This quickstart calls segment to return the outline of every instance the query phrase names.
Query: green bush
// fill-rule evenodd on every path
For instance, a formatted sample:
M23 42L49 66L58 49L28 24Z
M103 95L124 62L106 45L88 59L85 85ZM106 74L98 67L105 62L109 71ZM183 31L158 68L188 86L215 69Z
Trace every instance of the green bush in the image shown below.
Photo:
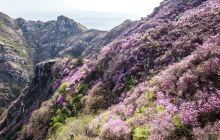
M59 95L63 92L65 92L67 85L68 84L64 81L62 81L60 85L54 95L54 98L57 99Z
M143 140L147 139L149 131L149 127L137 127L133 130L133 134L132 135L134 140Z
M143 114L146 108L147 107L143 106L138 108L135 110L135 113L141 114L142 112Z
M64 81L63 80L58 88L58 92L64 92L67 86L67 83Z
M176 129L175 130L174 134L177 136L179 136L183 135L187 136L191 135L191 128L188 126L182 123L180 117L176 114L172 116L172 120L171 120Z
M78 93L81 94L85 94L85 93L88 89L88 84L84 83L81 83L77 88Z
M175 127L181 127L182 125L181 121L178 115L176 114L172 116L172 122Z
M56 124L55 124L53 133L49 133L47 137L48 140L56 140L71 139L70 133L74 135L74 139L78 139L79 140L84 139L88 139L88 137L84 136L86 128L88 124L91 120L94 117L91 115L85 115L81 114L77 117L71 117L67 118L63 124L58 123Z
M152 100L155 96L155 94L153 92L147 91L144 93L146 100Z
M175 18L175 20L177 23L180 19L180 16L178 14Z
M164 111L164 107L161 105L160 105L156 107L156 112L159 113Z
M124 87L126 91L127 89L127 91L133 88L134 88L134 86L135 82L134 84L134 79L131 75L130 77L126 77L123 79L125 84Z
M55 112L51 119L50 124L52 127L57 123L64 123L67 117L68 118L71 114L69 110L61 111L61 108L59 107L57 108L55 108L54 111Z

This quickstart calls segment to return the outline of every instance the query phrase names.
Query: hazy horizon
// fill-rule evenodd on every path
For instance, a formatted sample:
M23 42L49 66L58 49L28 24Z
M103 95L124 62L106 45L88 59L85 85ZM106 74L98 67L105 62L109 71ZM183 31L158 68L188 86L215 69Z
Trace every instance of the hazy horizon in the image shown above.
M141 18L141 17L145 17L151 13L155 7L159 6L159 3L163 0L156 0L152 1L148 0L139 0L138 4L135 0L113 0L109 1L105 0L95 0L91 1L87 0L79 0L81 1L73 0L62 0L64 1L56 0L49 0L45 1L41 0L36 1L32 0L9 0L5 1L1 0L0 11L6 14L13 18L21 17L27 20L39 20L43 21L56 20L57 16L63 15L76 21L82 24L88 28L103 30L109 30L123 22L123 21L128 19L133 20L137 20Z
M90 29L109 30L126 20L137 20L141 18L134 14L115 13L105 12L100 12L73 10L75 11L66 11L61 13L57 12L44 12L30 13L32 12L26 13L14 14L10 14L3 12L5 14L15 19L16 18L24 18L25 20L40 21L44 21L44 22L52 20L56 20L58 16L62 15L69 18L74 20L74 21L78 22L83 25ZM18 16L21 15L23 16Z

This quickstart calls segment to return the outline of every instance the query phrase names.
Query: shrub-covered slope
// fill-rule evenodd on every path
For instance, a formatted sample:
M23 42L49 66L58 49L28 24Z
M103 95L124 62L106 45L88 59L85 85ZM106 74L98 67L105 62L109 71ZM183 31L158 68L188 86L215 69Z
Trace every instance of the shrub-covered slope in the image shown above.
M114 41L103 48L96 59L59 59L37 64L35 72L35 76L31 84L1 117L0 128L0 137L8 139L49 139L53 140L70 139L80 139L127 140L131 139L135 140L146 139L152 140L165 139L199 139L197 140L207 139L216 140L220 138L220 121L220 23L220 0L165 0L150 16L134 23L123 31L124 36Z

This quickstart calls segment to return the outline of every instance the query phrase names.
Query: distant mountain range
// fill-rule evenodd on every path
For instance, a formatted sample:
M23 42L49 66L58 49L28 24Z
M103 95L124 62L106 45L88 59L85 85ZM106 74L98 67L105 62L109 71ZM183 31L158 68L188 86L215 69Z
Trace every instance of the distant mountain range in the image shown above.
M137 20L141 17L138 15L126 13L114 13L102 12L84 11L77 10L73 11L65 11L61 13L67 17L71 18L80 23L90 29L107 30L109 30L123 22L123 21L128 19L133 20ZM59 16L60 13L56 12L40 12L36 13L30 12L23 12L19 13L12 13L12 17L20 17L22 14L22 18L26 19L27 20L36 20L36 19L44 21L53 20L55 20L57 16Z

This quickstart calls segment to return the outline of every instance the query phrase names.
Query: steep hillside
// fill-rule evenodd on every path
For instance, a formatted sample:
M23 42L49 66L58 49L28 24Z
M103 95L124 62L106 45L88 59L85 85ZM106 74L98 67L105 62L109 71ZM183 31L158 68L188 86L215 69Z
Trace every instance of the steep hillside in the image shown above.
M16 30L15 27L13 20L6 15L2 13L0 13L0 115L4 109L5 108L11 103L11 101L17 98L21 91L28 82L29 80L29 75L30 75L29 71L31 71L32 65L31 61L29 61L29 57L28 53L29 51L26 44L23 40L22 36L19 31Z
M99 52L102 46L106 45L118 37L123 34L123 29L127 28L131 25L132 21L127 21L121 25L108 32L95 30L93 29L88 29L82 25L68 18L63 16L59 16L56 21L40 22L42 21L25 21L23 18L13 19L6 15L0 12L0 61L1 65L0 70L0 113L15 99L19 96L21 91L29 81L29 78L32 73L34 65L45 60L57 57L87 57L96 56Z
M51 60L38 64L35 70L35 75L29 87L25 89L21 95L8 109L1 117L0 128L0 137L7 139L31 139L38 140L47 139L51 140L72 139L76 139L80 140L87 139L120 140L136 140L145 139L154 140L163 139L167 140L186 139L194 139L201 140L205 139L216 140L220 139L220 35L220 0L166 0L149 16L139 21L128 24L126 29L118 27L119 31L122 35L117 37L109 44L105 46L97 57L89 56L88 59L72 59L68 58ZM97 47L97 50L102 48Z

